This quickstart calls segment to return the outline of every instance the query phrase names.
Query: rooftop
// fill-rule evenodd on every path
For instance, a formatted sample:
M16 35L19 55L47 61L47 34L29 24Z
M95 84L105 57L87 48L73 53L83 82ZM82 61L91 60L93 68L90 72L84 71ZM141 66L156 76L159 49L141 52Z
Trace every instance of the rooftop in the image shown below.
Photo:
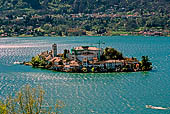
M91 46L82 46L78 47L75 47L74 50L99 50L99 48Z

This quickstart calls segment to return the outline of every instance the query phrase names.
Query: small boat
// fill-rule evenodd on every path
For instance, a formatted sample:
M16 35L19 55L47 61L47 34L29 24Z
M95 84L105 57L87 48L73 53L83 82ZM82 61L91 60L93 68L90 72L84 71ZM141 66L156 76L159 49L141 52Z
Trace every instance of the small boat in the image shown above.
M14 64L23 64L23 62L15 61Z
M158 107L150 105L146 105L146 108L156 109L161 110L167 110L169 108Z

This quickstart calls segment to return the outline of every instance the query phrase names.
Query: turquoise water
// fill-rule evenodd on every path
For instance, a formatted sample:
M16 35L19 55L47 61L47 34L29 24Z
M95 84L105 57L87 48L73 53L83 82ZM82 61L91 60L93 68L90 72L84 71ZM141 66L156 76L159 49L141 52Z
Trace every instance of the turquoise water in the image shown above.
M29 84L35 87L39 85L43 87L46 92L45 99L52 103L57 99L62 101L65 103L65 107L61 110L63 114L169 114L170 110L160 110L146 109L144 105L149 105L166 107L170 107L170 37L146 37L138 36L140 37L124 36L116 36L112 37L83 37L47 38L43 37L33 38L0 38L0 99L4 99L7 95L11 94L14 95L23 85ZM17 60L22 61L27 61L31 59L31 57L43 51L50 50L53 43L58 43L58 51L61 53L64 49L68 49L72 48L76 46L85 45L94 45L100 40L106 44L103 47L109 46L117 49L122 52L125 56L132 57L136 57L140 59L142 55L148 55L153 63L153 70L149 72L120 73L99 73L93 74L63 73L39 69L35 69L28 66L13 65L13 62Z

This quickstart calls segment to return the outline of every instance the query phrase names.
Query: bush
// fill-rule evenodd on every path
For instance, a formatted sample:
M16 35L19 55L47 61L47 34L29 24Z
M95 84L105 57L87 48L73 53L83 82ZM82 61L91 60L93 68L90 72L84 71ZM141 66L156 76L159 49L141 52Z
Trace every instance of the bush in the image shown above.
M6 106L6 105L1 102L0 103L0 114L6 114L7 113Z

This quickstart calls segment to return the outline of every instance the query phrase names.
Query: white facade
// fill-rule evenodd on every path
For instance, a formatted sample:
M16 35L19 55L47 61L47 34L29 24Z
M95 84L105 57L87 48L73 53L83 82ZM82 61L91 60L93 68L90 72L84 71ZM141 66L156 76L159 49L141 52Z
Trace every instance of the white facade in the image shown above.
M99 58L103 51L104 50L95 47L83 46L79 47L77 47L73 49L72 50L72 54L71 54L73 58L77 59L81 61L83 61L84 58L87 58L85 59L92 61L90 60L94 60L92 59L97 57L98 58Z
M123 66L124 62L123 60L108 60L106 61L105 62L106 68L110 69L114 69L118 66Z

